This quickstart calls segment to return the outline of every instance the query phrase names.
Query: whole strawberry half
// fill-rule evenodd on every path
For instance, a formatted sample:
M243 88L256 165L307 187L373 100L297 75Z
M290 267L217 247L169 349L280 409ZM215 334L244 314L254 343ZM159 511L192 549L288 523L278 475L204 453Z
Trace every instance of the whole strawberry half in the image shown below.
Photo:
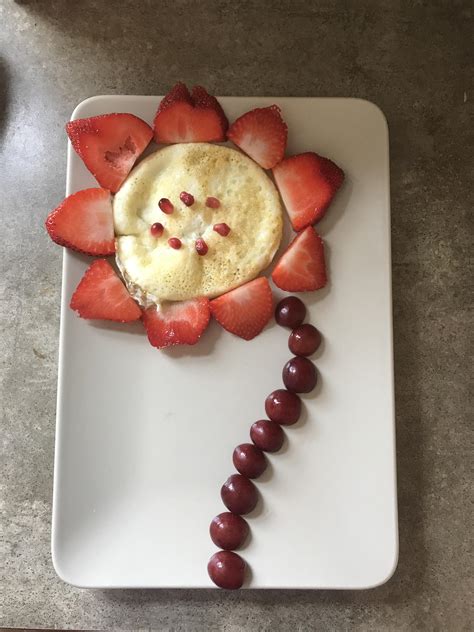
M265 169L271 169L283 159L287 142L288 131L287 126L281 116L280 108L275 105L264 108L257 108L246 113L237 119L230 128L227 135L230 140Z
M98 256L105 256L113 254L115 250L114 229L112 207L112 200L110 191L100 188L91 188L76 192L63 200L60 205L50 212L45 223L46 228L52 240L58 244L89 255Z
M102 258L93 262L84 274L71 299L70 306L81 318L90 319L108 320L120 322L130 322L140 319L142 314L140 308L130 296L125 286L109 263Z
M208 325L210 318L209 300L205 298L197 298L185 301L169 303L150 307L143 312L143 320L150 344L160 349L175 345L193 345L197 343L201 335Z
M114 113L71 121L66 124L66 131L76 152L80 156L88 170L92 173L101 186L115 193L120 187L138 158L152 139L153 133L151 127L138 117L127 113Z
M277 263L272 274L273 282L281 289L291 292L313 291L325 287L327 280L323 241L314 228L309 226L295 237Z
M225 136L228 126L228 121L217 99L200 86L195 86L190 93L188 89L184 83L178 82L162 100L159 106L153 123L155 140L159 143L210 142L217 142L225 140Z
M276 183L295 231L299 231L306 227L319 221L325 214L334 196L344 181L344 172L332 161L313 152L308 152L286 158L274 167L273 172Z
M260 333L272 317L273 309L273 302L271 289L268 280L264 277L259 277L211 301L210 306L213 315L220 325L230 332L246 340L251 340Z

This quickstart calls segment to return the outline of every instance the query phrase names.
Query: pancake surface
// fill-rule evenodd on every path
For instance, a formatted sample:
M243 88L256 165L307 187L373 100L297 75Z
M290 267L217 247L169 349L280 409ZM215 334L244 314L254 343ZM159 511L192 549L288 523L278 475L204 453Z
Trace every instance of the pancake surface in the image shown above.
M113 204L117 251L117 262L132 295L144 305L154 302L184 300L199 296L215 297L254 278L269 265L280 244L282 233L282 207L276 187L263 170L249 158L236 150L206 143L174 144L159 150L145 159L134 169L116 195ZM174 206L173 214L164 214L157 205L161 198L168 198ZM202 257L195 251L195 240L202 237L208 246L208 253ZM227 237L223 237L213 230L213 225L224 222L232 229ZM183 190L194 196L195 203L188 208L178 197ZM163 223L164 231L161 237L151 236L150 227L155 222ZM206 197L216 197L220 202L220 207L215 209L205 206ZM169 237L179 237L183 246L178 251L168 245Z

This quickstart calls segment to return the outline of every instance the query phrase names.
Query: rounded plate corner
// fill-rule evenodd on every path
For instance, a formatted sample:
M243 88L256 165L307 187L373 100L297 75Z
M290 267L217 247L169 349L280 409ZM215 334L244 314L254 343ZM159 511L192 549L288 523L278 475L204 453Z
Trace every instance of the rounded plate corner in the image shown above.
M105 95L97 95L88 97L77 104L74 109L71 115L70 120L75 120L81 118L95 115L82 111L90 109L94 110L99 102L102 101L108 102L110 97Z
M65 570L59 558L59 557L54 540L53 539L51 546L51 554L52 564L55 572L59 579L65 583L71 586L78 588L84 588L79 582L75 581L73 577Z
M385 570L381 574L381 575L366 585L361 587L361 590L372 590L377 588L387 583L394 575L397 569L399 560L399 549L398 538L393 551L393 555L390 561Z
M372 110L373 114L378 117L382 124L387 134L388 134L389 128L388 121L387 117L381 107L373 101L363 98L354 97L354 98L349 99L364 105L368 110Z

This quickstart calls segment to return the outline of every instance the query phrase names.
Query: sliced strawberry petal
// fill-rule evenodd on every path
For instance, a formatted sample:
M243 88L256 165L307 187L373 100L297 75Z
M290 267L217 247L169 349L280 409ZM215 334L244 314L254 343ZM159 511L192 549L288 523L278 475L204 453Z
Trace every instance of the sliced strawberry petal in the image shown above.
M205 298L195 298L187 301L168 303L146 309L143 314L143 320L150 344L160 349L175 345L193 345L197 343L201 335L208 325L210 317L209 300Z
M299 231L306 227L319 221L325 214L335 194L342 184L344 179L344 172L332 161L312 152L308 152L284 159L274 167L273 172L275 180L295 231Z
M247 154L261 166L266 169L270 169L283 159L284 153L286 148L288 131L287 126L281 116L280 108L275 105L264 108L257 108L246 113L237 119L230 128L227 135L230 140Z
M115 193L120 187L138 158L152 139L153 133L152 128L139 118L131 114L123 113L114 113L71 121L66 124L66 131L75 150L82 159L85 165L101 186Z
M210 307L214 318L228 331L246 340L251 340L260 333L272 317L273 309L272 291L266 277L260 277L210 301Z
M324 287L327 281L323 241L314 228L310 226L297 235L280 258L273 271L272 278L275 284L281 289L291 292L313 291Z
M79 191L69 196L48 215L45 225L50 237L58 244L94 256L106 256L115 253L114 226L113 222L112 201L110 191L100 188L92 188Z
M186 85L182 82L177 82L167 94L163 98L160 103L157 114L163 111L176 102L183 102L187 103L192 106L193 102L191 95Z
M207 93L205 89L197 85L190 94L184 83L177 83L163 99L158 108L154 121L154 134L156 142L163 143L198 142L216 142L225 140L225 135L228 125L227 119L217 99Z
M131 297L126 288L107 260L100 259L93 262L84 274L71 299L70 306L82 318L89 319L110 320L120 322L130 322L140 319L142 314L140 308Z
M225 135L229 126L230 125L222 107L216 98L208 93L204 87L200 86L194 86L192 89L191 96L195 109L212 109L218 114L221 122L221 127Z

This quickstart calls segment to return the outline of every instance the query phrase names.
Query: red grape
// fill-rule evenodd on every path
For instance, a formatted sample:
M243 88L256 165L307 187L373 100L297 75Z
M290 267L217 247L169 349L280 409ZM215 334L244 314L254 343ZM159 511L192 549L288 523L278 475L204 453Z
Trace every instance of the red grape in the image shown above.
M265 405L266 412L269 418L273 421L283 425L291 425L297 422L301 413L301 399L294 393L284 389L279 389L274 391L266 398Z
M288 345L291 352L296 355L301 356L310 356L319 348L321 341L321 334L315 327L310 324L303 324L293 330L289 337Z
M245 575L246 563L238 554L230 551L219 551L210 558L208 565L208 573L211 579L218 587L226 589L239 589L243 583Z
M246 514L252 511L256 506L258 499L258 493L254 484L246 477L239 474L232 474L223 485L221 489L221 497L225 505L232 513L241 514Z
M251 425L250 436L255 445L262 450L268 452L276 452L281 449L284 441L284 433L280 426L273 421L265 420L260 420Z
M299 326L304 320L306 313L306 308L303 302L298 297L293 296L283 298L277 305L275 312L275 318L278 324L285 327L293 328Z
M210 535L213 542L220 548L228 550L239 548L244 542L248 536L249 532L249 527L247 523L241 516L228 512L224 512L214 517L210 525Z
M253 444L245 443L236 447L233 453L233 463L239 473L249 478L257 478L264 472L267 466L267 462L265 456L261 450Z
M317 380L317 373L314 364L306 358L297 356L289 360L284 367L282 375L284 384L288 390L297 393L308 393L316 386Z

